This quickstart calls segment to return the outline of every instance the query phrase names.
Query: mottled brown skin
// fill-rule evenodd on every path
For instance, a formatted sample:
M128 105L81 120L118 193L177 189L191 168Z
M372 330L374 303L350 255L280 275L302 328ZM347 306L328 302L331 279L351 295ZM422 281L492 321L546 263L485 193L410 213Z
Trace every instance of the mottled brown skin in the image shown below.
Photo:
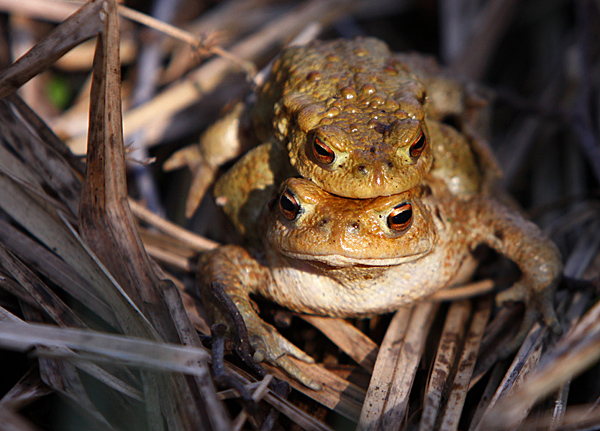
M344 317L366 316L387 312L416 301L448 286L471 252L478 244L487 244L517 263L524 274L519 284L502 294L502 300L526 301L528 322L541 312L548 324L556 325L551 298L562 265L556 247L542 236L538 228L498 202L491 191L500 172L488 146L470 128L463 88L439 76L436 64L415 55L392 55L383 43L368 38L314 44L286 50L273 66L272 76L258 92L257 102L252 109L253 129L264 143L246 154L215 186L215 196L251 247L226 246L203 255L199 261L200 287L204 293L212 282L219 282L235 302L244 317L258 359L266 358L311 387L319 386L298 369L287 355L311 362L310 358L290 343L257 316L248 295L256 293L298 312ZM412 203L411 225L391 235L386 217L400 204ZM281 198L288 191L302 209L292 220L281 211ZM323 166L323 155L313 152L315 138L335 152L333 162ZM405 156L422 130L427 143L417 159ZM284 181L280 199L265 213L266 203ZM461 132L436 120L453 115ZM331 195L348 196L348 190L361 201ZM433 167L421 186L416 186L429 171L433 158ZM225 127L227 134L240 128ZM289 178L300 173L305 179Z
M260 249L226 246L202 255L199 265L199 285L202 292L213 282L220 282L239 308L249 330L251 343L260 359L264 358L279 365L304 384L314 388L319 386L296 367L287 355L311 362L309 357L278 334L276 330L261 320L253 308L249 298L250 293L258 294L298 312L341 317L368 316L392 311L401 306L410 304L448 286L474 248L480 244L486 244L515 262L522 271L522 277L515 286L502 294L502 300L526 301L527 307L527 321L534 319L541 313L549 325L557 325L551 300L562 268L558 250L540 231L536 226L494 200L476 193L459 197L452 195L443 181L428 176L423 185L403 194L366 200L350 200L331 195L305 179L291 178L282 184L279 200L266 211L261 226L264 240ZM390 212L408 202L412 205L412 217L409 224L399 231L393 231L386 221ZM296 217L290 218L290 195L299 208Z
M352 189L355 196L375 197L403 191L420 181L431 167L434 176L446 182L450 193L464 195L486 191L500 175L500 170L487 143L474 132L463 133L436 120L441 117L466 115L472 111L480 112L480 108L469 110L464 105L463 87L445 77L435 61L416 54L397 54L392 55L383 43L374 39L358 39L315 43L286 50L274 64L271 78L258 90L258 101L252 109L255 130L266 143L255 148L246 154L216 182L214 195L240 233L250 242L258 242L256 225L261 208L276 191L280 182L299 173L335 195L348 196L346 189ZM411 166L406 146L396 153L397 167L404 166L402 176L363 175L346 167L353 165L369 167L363 171L378 172L375 161L390 158L389 146L381 145L382 135L370 129L371 115L382 108L381 93L393 93L411 117L423 119L424 105L428 110L425 132L426 145L417 163ZM344 148L354 155L336 157L337 161L352 159L344 169L325 168L314 159L310 145L316 135L334 149ZM382 116L378 121L392 124L385 133L388 138L395 136L398 142L410 142L423 126L423 121ZM378 83L378 93L359 97L347 86L338 91L341 82L349 81L372 91L374 82ZM426 82L436 98L428 98L425 104L421 103L423 87L407 70L418 71L420 81ZM319 70L319 79L306 79L308 64ZM395 75L391 74L390 61L401 71ZM341 57L343 64L355 62L355 67L340 68ZM370 57L357 55L362 50L372 52ZM333 105L335 116L329 116L329 105ZM363 108L347 112L347 106ZM466 119L464 128L470 129L470 120ZM394 90L394 86L401 86L402 90ZM352 133L346 128L352 123ZM320 169L316 178L312 173ZM293 167L288 160L295 161Z
M214 193L217 200L240 233L252 244L259 241L257 225L262 208L277 191L279 183L278 179L290 177L294 174L288 165L279 162L283 156L281 147L272 143L259 146L250 151L219 179L215 186ZM432 152L434 159L431 175L446 183L449 192L456 196L467 196L478 193L486 194L499 175L492 155L490 160L481 156L473 147L486 147L486 142L476 143L450 126L431 120L429 128L432 139Z
M407 67L394 56L383 42L372 38L358 38L352 40L316 41L304 46L288 48L274 62L270 78L257 92L257 101L251 113L258 138L263 141L274 140L287 149L290 162L301 176L311 180L324 189L339 196L355 198L369 198L402 192L418 184L429 169L432 161L428 144L418 156L411 155L411 148L422 133L428 138L424 107L426 96L425 87ZM334 155L332 162L322 162L315 154L314 147L316 138L328 146Z
M446 76L433 60L414 54L393 54L382 41L370 38L313 42L305 46L288 48L275 60L265 83L256 89L255 103L240 103L202 136L199 147L178 152L165 165L168 170L187 165L193 169L195 179L188 200L187 215L192 214L212 179L219 165L241 154L254 143L279 146L277 165L286 166L285 171L310 179L329 192L341 196L355 198L369 198L402 192L418 184L431 167L432 157L428 125L430 121L452 116L460 123L469 122L470 113L479 111L468 106L469 97L464 86ZM314 145L317 139L325 145L333 156L332 160L319 158ZM422 151L414 150L422 143ZM286 178L278 177L275 184ZM421 132L425 140L420 142Z

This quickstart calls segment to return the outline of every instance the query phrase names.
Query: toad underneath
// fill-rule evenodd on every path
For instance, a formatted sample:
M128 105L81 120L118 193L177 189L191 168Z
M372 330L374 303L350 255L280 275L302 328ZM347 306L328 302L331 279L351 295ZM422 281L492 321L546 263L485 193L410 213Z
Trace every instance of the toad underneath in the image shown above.
M486 244L515 262L523 274L513 287L499 294L499 301L525 301L527 307L524 328L530 326L541 313L549 326L558 329L552 299L562 268L559 252L555 245L543 235L537 226L497 201L476 193L459 199L451 194L443 181L428 176L422 185L401 194L364 200L342 198L325 192L310 181L300 178L290 178L283 183L275 203L265 207L258 228L262 242L253 246L224 246L202 255L199 261L199 287L205 299L212 283L220 283L242 314L256 358L265 359L280 366L305 385L315 389L320 386L299 369L287 355L312 363L311 358L280 335L275 329L259 318L248 295L257 294L298 312L339 317L365 317L388 312L412 303L448 286L476 245Z

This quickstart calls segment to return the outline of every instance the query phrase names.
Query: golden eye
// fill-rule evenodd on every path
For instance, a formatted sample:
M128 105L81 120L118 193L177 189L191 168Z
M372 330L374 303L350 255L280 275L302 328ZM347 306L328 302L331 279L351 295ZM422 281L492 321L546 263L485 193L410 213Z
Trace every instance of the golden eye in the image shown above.
M388 227L392 230L397 232L401 232L407 229L411 225L412 219L412 205L409 203L403 203L395 207L388 216L387 221Z
M422 130L420 133L413 143L410 148L409 153L412 158L416 158L420 156L422 153L426 145L426 138Z
M320 139L316 136L313 141L313 154L316 159L321 163L326 164L331 164L335 159L335 154L333 150Z
M291 221L295 220L300 212L300 206L298 202L292 192L287 188L281 195L279 201L279 206L282 213L285 218Z

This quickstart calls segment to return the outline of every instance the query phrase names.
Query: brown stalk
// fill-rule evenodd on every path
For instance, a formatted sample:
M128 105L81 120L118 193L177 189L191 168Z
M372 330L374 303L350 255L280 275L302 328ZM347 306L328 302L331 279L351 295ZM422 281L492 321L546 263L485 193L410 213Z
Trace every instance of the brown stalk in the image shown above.
M129 328L135 335L160 339L175 342L180 339L172 320L159 311L167 306L161 292L172 287L171 283L158 277L144 249L127 201L120 90L119 35L115 1L106 1L102 13L104 26L98 38L91 95L90 125L86 174L80 203L79 224L81 232L86 241L111 272L127 294L149 319L157 331L156 335L144 328ZM200 391L206 404L194 402L198 388L194 379L176 375L167 376L144 371L144 387L149 424L152 429L162 429L162 421L166 420L170 427L184 429L197 429L204 419L216 429L227 429L229 421L216 397L214 388L204 386ZM210 405L210 414L204 409ZM206 364L198 363L203 368Z

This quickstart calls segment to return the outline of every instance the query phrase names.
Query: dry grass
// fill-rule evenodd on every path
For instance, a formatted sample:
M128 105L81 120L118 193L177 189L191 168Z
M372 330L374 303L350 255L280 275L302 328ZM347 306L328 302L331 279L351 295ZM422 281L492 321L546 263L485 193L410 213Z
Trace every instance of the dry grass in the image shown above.
M3 1L1 57L0 88L0 302L0 430L78 429L157 430L218 429L471 429L600 429L599 305L593 305L598 286L600 148L598 138L599 3L590 1L488 0L477 6L466 0L400 2L315 0L306 2L253 0L223 2L209 7L199 2L155 0L155 15L173 28L141 16L134 10L148 5L131 0L124 9L111 1L92 1L78 10L79 4L54 0ZM246 93L262 74L255 75L286 43L316 38L369 33L388 41L394 49L435 52L457 75L482 81L497 92L490 137L505 172L504 182L562 249L566 277L557 295L557 309L565 333L560 338L536 324L514 357L499 361L498 353L519 327L519 307L496 308L489 288L507 286L505 262L489 258L479 272L479 280L452 294L368 321L347 321L310 316L299 318L265 303L265 314L294 324L283 331L318 361L316 365L297 363L325 387L315 392L292 381L290 394L272 378L288 379L280 370L267 366L268 374L261 378L228 354L223 365L235 382L234 388L215 385L210 363L221 364L202 343L209 327L196 310L192 290L196 254L233 239L208 198L191 222L182 215L189 176L183 171L166 174L159 168L167 156L194 140L228 103ZM21 53L33 48L11 67L10 52ZM221 349L214 338L213 353ZM49 89L63 89L50 97Z

